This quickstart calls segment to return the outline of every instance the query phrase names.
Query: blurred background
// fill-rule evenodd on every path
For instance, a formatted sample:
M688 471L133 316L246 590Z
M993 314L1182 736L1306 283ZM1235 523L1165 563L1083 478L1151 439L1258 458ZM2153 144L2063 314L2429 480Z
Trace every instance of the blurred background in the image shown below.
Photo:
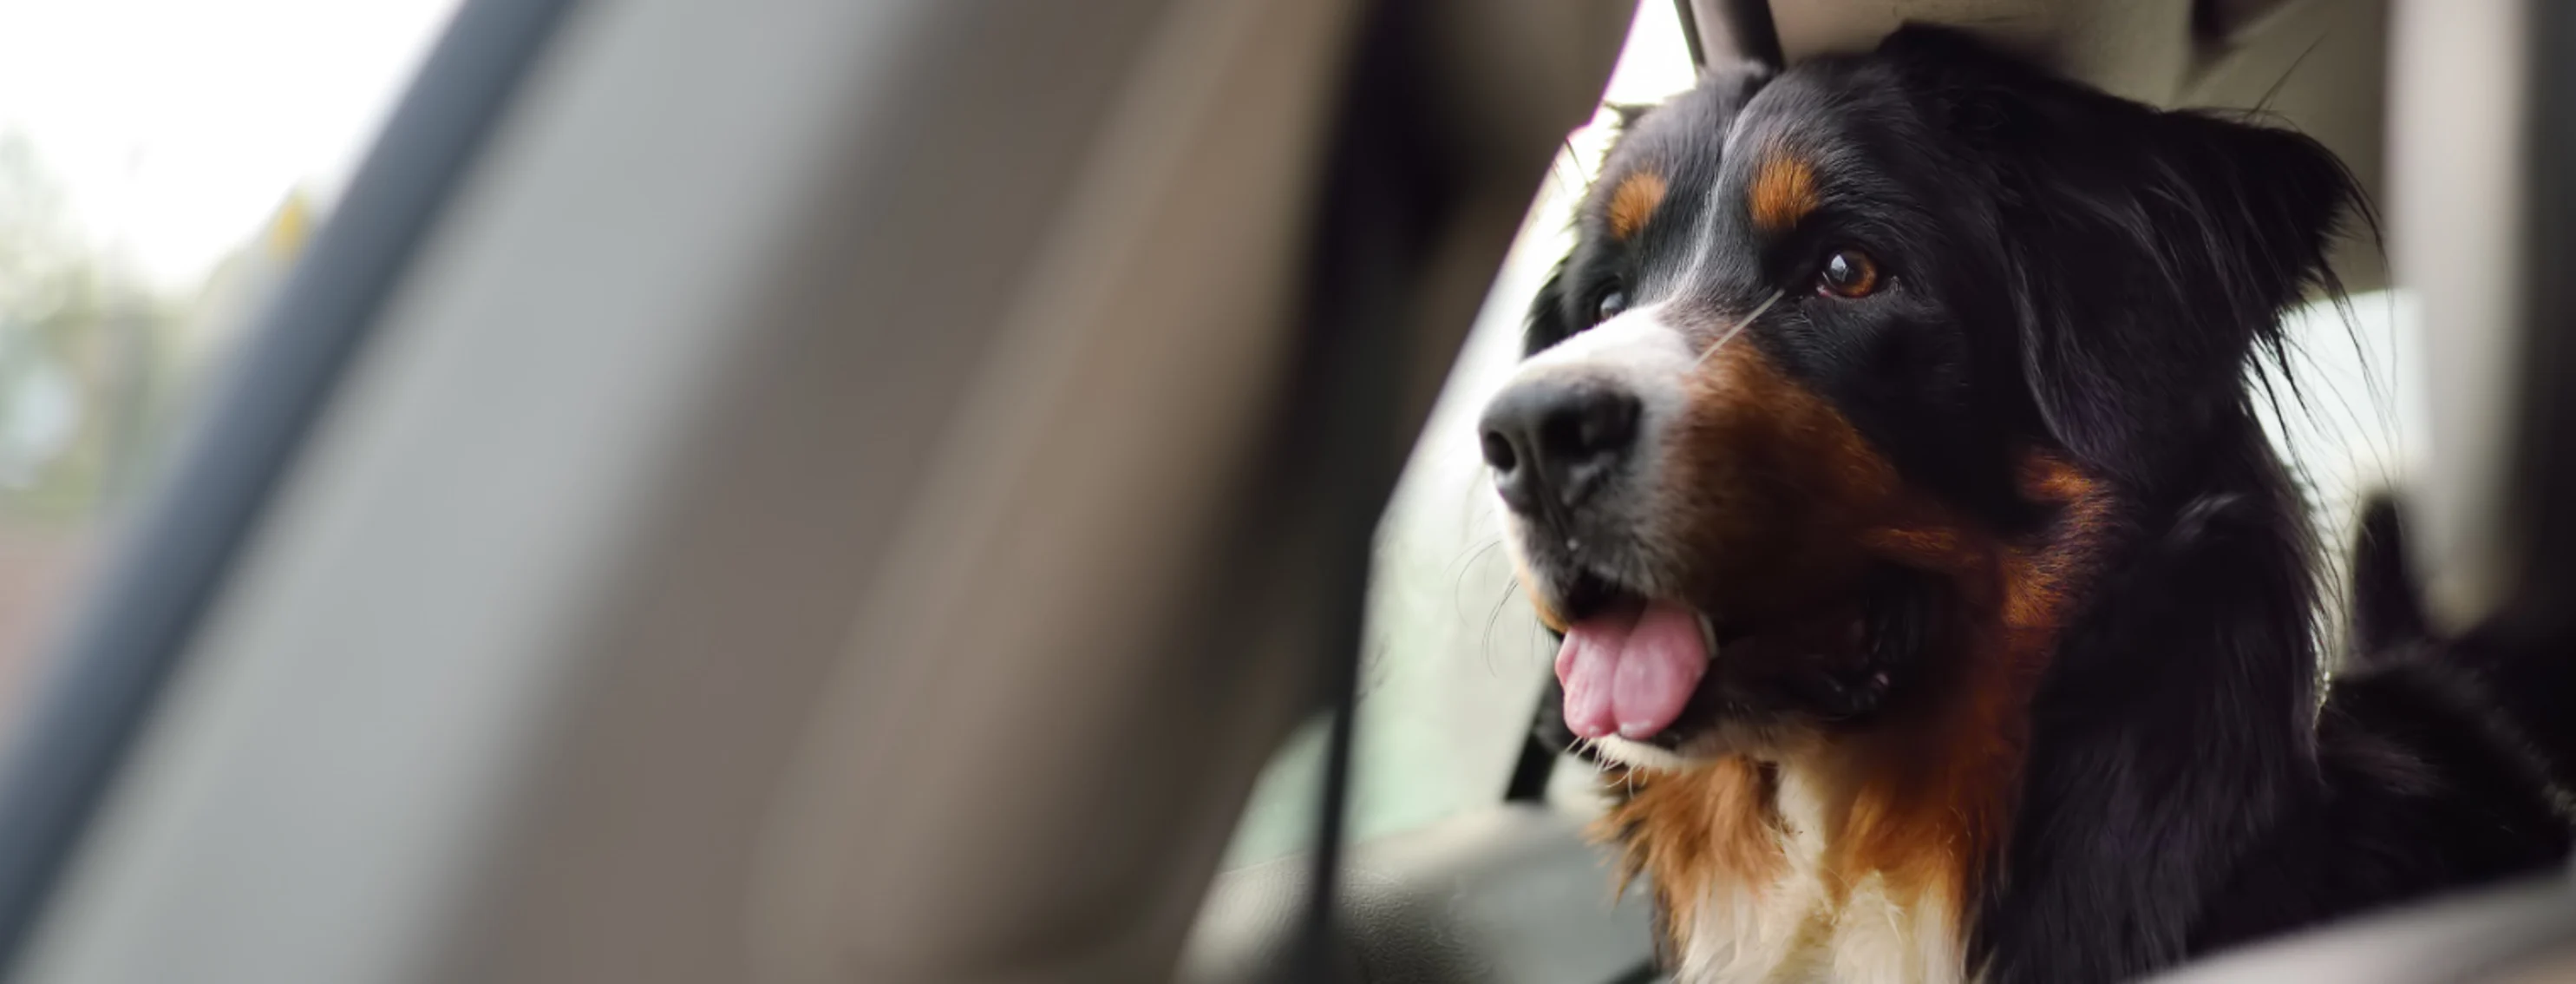
M295 258L453 9L457 0L15 0L0 4L0 715L14 705L27 662L126 507L187 418L192 397Z

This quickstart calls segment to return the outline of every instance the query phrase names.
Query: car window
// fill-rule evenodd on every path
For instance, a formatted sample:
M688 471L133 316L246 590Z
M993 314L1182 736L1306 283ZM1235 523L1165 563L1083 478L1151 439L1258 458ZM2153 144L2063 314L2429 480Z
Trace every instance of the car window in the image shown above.
M1473 424L1485 401L1518 359L1525 309L1554 264L1571 245L1572 210L1610 138L1614 114L1606 109L1569 137L1515 240L1379 525L1370 588L1353 761L1349 835L1359 841L1418 827L1501 799L1554 649L1517 594L1509 561L1501 552L1495 505L1476 447ZM1225 861L1227 868L1254 863L1311 847L1327 730L1319 719L1298 730L1260 777ZM1651 103L1687 88L1696 75L1673 3L1642 2L1604 98L1607 104Z
M36 0L0 6L0 725L8 722L50 631L187 420L201 385L235 347L246 324L282 278L457 0Z

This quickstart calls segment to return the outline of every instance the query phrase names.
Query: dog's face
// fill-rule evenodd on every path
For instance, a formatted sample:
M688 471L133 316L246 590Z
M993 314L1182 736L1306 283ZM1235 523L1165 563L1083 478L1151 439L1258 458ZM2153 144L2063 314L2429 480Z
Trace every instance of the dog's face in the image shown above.
M1541 617L1566 637L1557 664L1568 728L1628 764L1659 765L1728 753L1769 754L1863 727L1946 669L1923 650L1962 587L1920 559L1927 529L2006 537L2048 518L2049 502L2030 487L2030 461L2057 461L2139 498L2189 478L2196 435L2243 399L2241 375L2252 353L2279 345L2277 314L2319 276L2336 216L2355 199L2349 179L2328 153L2303 137L2198 115L2159 112L2039 75L1942 32L1908 29L1871 56L1812 63L1778 76L1723 73L1628 125L1581 210L1577 246L1533 306L1524 365L1487 408L1480 438L1509 517L1508 540Z

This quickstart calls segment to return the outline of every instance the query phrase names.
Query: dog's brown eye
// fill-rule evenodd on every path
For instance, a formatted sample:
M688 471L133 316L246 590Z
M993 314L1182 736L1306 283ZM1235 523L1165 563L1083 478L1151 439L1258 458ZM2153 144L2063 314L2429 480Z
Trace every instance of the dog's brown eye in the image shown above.
M1880 287L1881 277L1875 262L1865 253L1855 249L1842 249L1827 258L1818 273L1817 286L1818 293L1847 298L1859 298L1871 294Z
M1605 321L1625 311L1628 306L1628 297L1623 290L1612 289L1601 296L1597 304L1595 315L1595 323Z

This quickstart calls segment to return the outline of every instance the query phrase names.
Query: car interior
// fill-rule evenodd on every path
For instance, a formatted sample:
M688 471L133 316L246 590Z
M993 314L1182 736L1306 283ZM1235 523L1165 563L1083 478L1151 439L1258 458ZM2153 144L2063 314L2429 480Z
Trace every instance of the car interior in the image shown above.
M2123 97L2264 114L2324 141L2373 194L2380 221L2336 254L2342 282L2409 324L2384 400L2411 415L2396 481L2436 616L2563 649L2576 553L2576 413L2558 393L2576 366L2555 259L2575 255L2576 12L2542 0L1419 0L883 0L873 3L464 0L53 635L0 754L0 963L21 982L1581 981L1658 981L1650 913L1587 834L1590 768L1533 736L1545 659L1488 546L1463 423L1515 339L1614 104L1674 91L1701 67L1865 49L1904 22L1955 24ZM2217 956L2173 981L2576 981L2576 886L2554 873Z

